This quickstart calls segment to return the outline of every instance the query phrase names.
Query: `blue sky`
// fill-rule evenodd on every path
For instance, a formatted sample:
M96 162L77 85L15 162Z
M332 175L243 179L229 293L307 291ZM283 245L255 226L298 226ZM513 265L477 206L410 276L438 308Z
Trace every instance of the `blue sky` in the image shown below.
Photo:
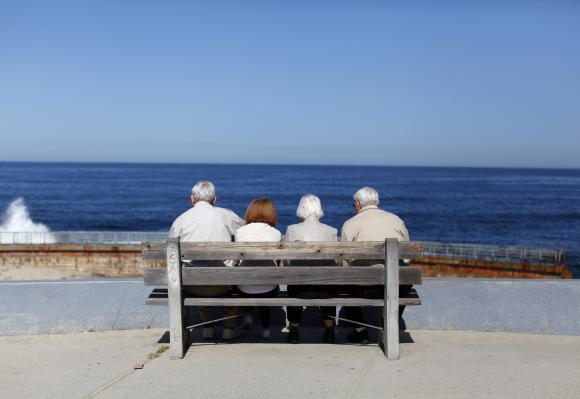
M0 3L0 161L203 162L487 166L580 167L580 1L446 2L312 1L181 2L173 1L117 1L32 2L18 1Z

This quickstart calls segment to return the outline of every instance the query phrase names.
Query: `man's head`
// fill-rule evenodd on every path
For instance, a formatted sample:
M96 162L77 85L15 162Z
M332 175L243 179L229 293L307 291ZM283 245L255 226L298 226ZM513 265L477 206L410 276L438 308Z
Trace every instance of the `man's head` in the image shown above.
M355 213L359 213L362 208L369 205L374 205L379 206L379 194L374 188L370 187L363 187L356 192L353 196L354 202Z
M207 202L213 205L216 201L217 197L216 198L215 186L210 181L200 180L193 186L192 191L191 199L193 205L197 202L202 201Z

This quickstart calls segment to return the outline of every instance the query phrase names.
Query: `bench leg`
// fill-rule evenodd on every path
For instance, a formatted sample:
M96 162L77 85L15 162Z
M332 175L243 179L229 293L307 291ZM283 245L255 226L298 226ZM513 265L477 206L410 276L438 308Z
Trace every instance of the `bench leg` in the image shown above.
M399 264L399 247L397 239L387 239L385 247L384 293L383 322L383 334L382 334L384 353L388 360L394 360L399 359Z
M181 279L180 249L178 240L169 240L167 243L168 293L170 328L170 359L181 359L184 355L185 342L184 337L184 306L182 294Z

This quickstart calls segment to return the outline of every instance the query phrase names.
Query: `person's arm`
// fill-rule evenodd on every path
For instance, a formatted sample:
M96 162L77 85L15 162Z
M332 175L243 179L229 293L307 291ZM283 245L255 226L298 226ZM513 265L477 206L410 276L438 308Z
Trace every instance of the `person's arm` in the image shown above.
M236 267L240 265L241 264L241 260L226 260L224 262L227 267ZM241 240L240 235L237 231L232 237L234 242L237 242Z
M176 219L172 225L170 229L168 234L168 238L176 238L180 236L181 234L181 228L180 228L178 223Z
M283 259L279 259L275 260L276 267L283 267L284 265ZM284 237L283 237L281 232L277 230L278 234L277 233L278 238L277 240L278 242L282 242Z
M403 238L403 241L410 241L410 238L408 230L406 227L405 223L401 221L401 225L400 232Z
M338 230L333 228L332 238L331 241L339 241L338 236Z
M235 236L237 230L245 224L245 220L241 218L231 210L223 208L218 208L221 214L227 229L231 236Z
M341 230L341 237L340 241L348 242L353 241L353 238L349 227L347 223L344 223Z
M403 241L410 241L410 237L407 229L405 223L401 221L402 225L400 232L403 238L402 242ZM409 266L412 260L404 258L406 259L402 259L402 264Z
M351 241L350 236L348 232L349 229L348 228L347 223L344 223L341 229L341 237L340 241L345 242L349 242ZM342 265L343 266L348 266L350 265L348 260L344 259L343 258Z
M294 230L292 226L293 225L291 225L287 227L287 229L285 235L282 236L282 241L285 242L292 242L296 241L294 237Z

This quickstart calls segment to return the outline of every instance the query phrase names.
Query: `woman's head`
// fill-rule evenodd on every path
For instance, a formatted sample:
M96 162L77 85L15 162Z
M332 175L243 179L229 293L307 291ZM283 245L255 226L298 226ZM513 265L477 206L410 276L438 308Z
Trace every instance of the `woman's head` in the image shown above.
M275 208L273 203L271 199L267 198L259 198L261 199L256 199L251 202L247 209L244 217L247 224L252 223L264 223L268 224L273 227L275 227L277 223L277 216Z
M317 219L321 219L324 215L322 208L320 199L316 196L312 194L308 194L303 196L300 200L296 213L298 217L304 220L310 217L314 217Z

